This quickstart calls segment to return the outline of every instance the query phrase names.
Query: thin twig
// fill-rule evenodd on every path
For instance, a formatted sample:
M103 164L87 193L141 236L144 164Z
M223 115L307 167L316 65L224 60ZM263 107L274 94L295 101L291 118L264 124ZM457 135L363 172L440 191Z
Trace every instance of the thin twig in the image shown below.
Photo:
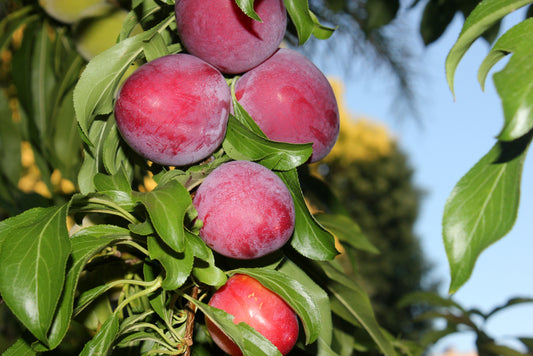
M193 342L194 323L195 319L196 306L190 300L187 304L187 314L186 329L184 337L184 341L187 345L187 349L184 355L186 356L190 356L191 354ZM194 299L198 298L199 291L199 287L194 286L190 296Z

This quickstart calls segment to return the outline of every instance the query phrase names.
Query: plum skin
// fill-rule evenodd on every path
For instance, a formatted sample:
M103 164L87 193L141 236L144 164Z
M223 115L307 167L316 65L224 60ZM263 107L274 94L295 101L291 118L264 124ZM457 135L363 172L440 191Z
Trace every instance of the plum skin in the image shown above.
M293 143L313 143L313 153L309 162L316 162L324 158L332 149L338 137L340 125L339 113L336 99L333 91L326 77L311 61L301 54L291 49L279 49L274 55L239 78L235 87L235 95L238 101L271 140Z
M198 217L203 223L199 235L211 249L225 256L236 259L251 259L264 256L281 248L290 238L294 229L295 219L295 210L291 194L281 179L273 172L257 163L246 161L233 161L221 165L211 172L198 188L192 202L198 213Z
M233 74L245 72L261 63L276 51L283 39L286 30L287 16L283 0L255 0L254 9L263 22L260 22L249 17L237 6L234 0L212 0L208 1L188 0L177 0L175 4L176 22L178 33L182 42L189 53L199 57L211 64L224 73Z
M130 147L146 159L163 165L182 166L198 162L208 157L219 147L223 140L231 107L231 95L230 90L221 73L209 64L189 54L174 54L161 57L144 64L137 69L125 80L118 93L115 104L115 115L119 131Z
M299 327L297 315L287 303L275 293L266 288L257 280L247 275L241 274L235 274L227 280L226 284L216 291L209 301L209 305L223 310L234 316L234 323L245 322L273 343L283 355L289 353L296 343L299 331ZM233 356L239 356L243 354L238 346L215 325L210 319L206 319L206 325L213 340L222 350Z

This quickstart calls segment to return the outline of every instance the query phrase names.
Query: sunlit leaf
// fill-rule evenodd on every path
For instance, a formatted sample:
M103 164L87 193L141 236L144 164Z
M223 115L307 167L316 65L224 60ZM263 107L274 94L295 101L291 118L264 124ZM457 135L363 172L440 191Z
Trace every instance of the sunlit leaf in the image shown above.
M511 228L515 221L519 203L521 174L527 148L531 139L531 133L521 139L509 142L499 142L468 172L458 182L446 202L443 219L443 238L450 268L451 277L450 292L455 292L468 280L473 270L476 260L482 251L505 235Z
M453 94L454 92L454 80L455 72L459 63L474 41L493 25L502 18L513 11L521 7L533 2L532 0L484 0L473 10L465 21L459 37L448 54L446 61L446 70L447 82Z
M315 15L309 10L308 0L284 0L284 4L291 19L296 28L299 40L299 44L304 44L313 33L318 39L327 39L334 31L334 29L328 27L320 24Z
M0 223L0 239L1 243L0 258L0 292L4 300L14 314L34 336L47 346L48 342L48 333L62 291L65 278L65 269L71 248L66 223L67 204L59 207L41 208L32 209Z
M2 356L33 356L37 354L31 347L28 343L27 341L22 338L20 338L4 352L3 351Z
M312 144L295 144L271 141L257 135L248 129L232 116L230 116L225 139L223 143L224 150L232 159L239 160L249 160L256 161L270 169L277 170L289 170L297 167L303 164L308 160L312 153Z

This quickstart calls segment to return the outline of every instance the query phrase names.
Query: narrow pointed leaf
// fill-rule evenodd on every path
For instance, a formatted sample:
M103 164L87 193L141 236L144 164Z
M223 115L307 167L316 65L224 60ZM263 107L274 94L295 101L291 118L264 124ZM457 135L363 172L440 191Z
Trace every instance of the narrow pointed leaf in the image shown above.
M68 205L59 207L43 208L34 208L0 223L1 244L0 260L0 292L4 300L15 315L34 336L47 346L48 342L47 333L51 325L60 296L65 278L65 270L70 251L70 243L66 223L66 216Z
M246 15L255 20L258 21L262 22L262 21L258 14L255 12L254 7L254 0L236 0L236 3L239 7Z
M280 296L294 311L300 318L302 322L306 336L306 344L310 344L316 340L320 334L322 322L322 315L320 307L322 302L328 299L326 293L308 279L306 282L313 287L310 289L298 280L282 272L267 268L242 268L232 271L232 273L240 273L248 275L256 279L265 287ZM323 315L327 318L331 315Z
M271 141L260 136L252 132L232 116L230 116L225 139L223 143L224 150L232 159L239 160L249 160L256 161L270 169L275 170L289 170L297 167L303 164L308 160L312 153L312 144L295 144Z
M526 151L531 139L531 133L521 139L509 142L499 142L464 176L460 179L447 200L444 211L443 222L443 238L450 268L451 277L450 292L455 292L469 279L477 259L484 249L504 236L511 228L515 221L519 204L521 173Z
M448 54L445 66L446 70L447 82L453 94L454 92L454 75L460 61L476 39L480 37L484 32L506 15L519 8L533 2L533 0L485 0L479 3L466 19L460 34L457 40Z
M111 349L116 338L118 334L119 328L119 319L117 313L113 313L104 323L101 328L98 332L85 346L79 356L106 355L107 355Z
M33 356L37 354L31 347L23 338L20 338L4 352L3 351L2 356Z
M296 170L281 172L277 172L278 176L282 179L289 189L293 198L296 216L295 229L291 241L291 245L302 255L314 260L329 260L334 258L338 253L335 247L334 236L316 221L309 211L306 204L299 184L298 175Z
M233 321L234 317L231 315L220 309L212 307L197 300L189 299L192 302L227 335L236 343L243 352L243 356L281 356L281 354L277 348L267 339L243 321L236 325Z
M319 23L315 15L309 10L308 0L283 0L288 13L297 31L300 45L305 43L313 33L318 39L326 39L333 33L334 29L329 28Z
M161 239L171 248L177 252L183 252L185 248L184 218L187 210L192 203L191 197L187 190L176 180L172 180L163 185L159 185L151 192L137 194L137 198L146 208L150 217L151 222Z

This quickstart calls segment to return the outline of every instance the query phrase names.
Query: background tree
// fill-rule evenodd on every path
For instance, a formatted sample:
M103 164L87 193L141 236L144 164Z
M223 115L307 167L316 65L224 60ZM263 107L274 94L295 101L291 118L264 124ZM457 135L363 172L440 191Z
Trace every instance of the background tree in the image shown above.
M312 166L311 171L329 183L339 200L342 208L325 205L323 199L312 200L322 209L344 211L357 222L362 232L377 249L379 254L370 253L345 246L345 254L353 263L346 265L351 276L361 282L371 297L379 321L393 334L405 336L409 339L414 339L431 327L429 323L414 321L415 310L411 308L401 308L397 306L402 297L414 291L435 289L436 282L429 279L430 263L424 256L419 239L413 230L418 214L420 202L423 192L413 184L413 169L409 166L408 158L400 149L396 140L384 125L362 118L357 119L349 112L343 100L343 90L342 83L334 80L333 85L340 105L341 121L341 131L336 145L325 161Z

